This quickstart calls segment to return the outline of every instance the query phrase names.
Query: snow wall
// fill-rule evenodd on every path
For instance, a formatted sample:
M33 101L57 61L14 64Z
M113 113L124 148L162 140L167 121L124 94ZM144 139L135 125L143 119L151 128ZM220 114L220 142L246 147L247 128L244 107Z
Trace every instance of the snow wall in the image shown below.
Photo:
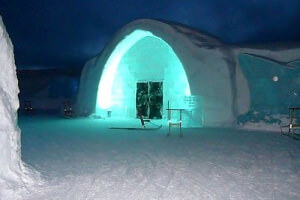
M276 45L268 49L255 49L243 48L237 49L237 57L242 70L247 80L250 90L250 100L251 104L249 110L245 115L239 116L239 122L242 123L248 122L257 123L274 123L279 124L282 122L285 126L288 122L283 122L284 118L288 117L290 110L287 108L294 107L300 107L300 64L299 60L300 56L300 47L292 47L288 48L284 47L278 47ZM299 117L300 113L296 113Z
M137 30L141 30L149 32L155 37L160 39L169 45L177 56L182 64L188 80L191 94L185 108L188 112L184 113L184 126L188 127L199 126L231 126L236 124L240 116L247 115L251 109L264 109L265 105L255 97L260 89L259 84L255 86L257 80L253 74L259 73L263 77L269 69L273 62L278 64L277 68L285 73L291 73L300 72L294 67L284 66L292 60L300 58L300 52L298 47L293 48L292 53L286 48L273 49L266 47L258 49L254 48L244 48L227 45L214 37L177 24L172 24L154 20L145 19L141 19L128 24L119 31L113 39L101 53L87 62L82 72L75 111L76 115L88 115L97 111L97 98L103 98L104 94L97 97L99 83L103 76L107 70L109 61L114 53L122 44L126 40ZM124 67L123 63L132 66L134 59L125 59L125 53L119 58L117 71ZM286 87L287 82L279 81L272 81L274 76L268 76L270 84L282 84L282 87ZM289 82L298 83L294 85L294 90L299 90L299 86L296 73ZM256 72L253 70L258 67L257 63L251 63L255 59L264 62ZM151 53L146 47L141 49L141 53L137 52L133 57L138 57L143 51ZM112 106L106 110L112 110L112 118L118 106ZM295 95L291 98L296 98L289 105L299 102L299 96ZM116 76L114 82L115 85L123 76ZM164 88L164 90L174 90L170 84L169 88ZM145 70L151 72L151 67L145 68ZM113 85L112 88L117 91L118 87ZM282 110L288 110L285 106L282 105ZM102 113L102 117L105 117L105 108ZM146 63L149 56L144 56ZM164 79L171 74L166 73ZM163 109L166 110L166 104L164 103ZM280 81L284 77L279 75ZM272 91L266 90L265 94ZM122 84L128 84L125 80ZM166 112L164 112L164 118L166 118ZM289 80L285 76L284 80ZM271 109L275 107L266 107ZM128 51L134 47L133 45ZM128 87L136 87L132 85Z
M27 168L25 168L21 160L20 130L17 125L17 111L19 106L18 93L19 93L18 82L16 74L16 68L14 59L13 46L3 23L1 16L0 17L0 68L1 66L0 75L0 150L1 154L0 159L0 200L4 192L14 191L15 193L18 187L32 182Z

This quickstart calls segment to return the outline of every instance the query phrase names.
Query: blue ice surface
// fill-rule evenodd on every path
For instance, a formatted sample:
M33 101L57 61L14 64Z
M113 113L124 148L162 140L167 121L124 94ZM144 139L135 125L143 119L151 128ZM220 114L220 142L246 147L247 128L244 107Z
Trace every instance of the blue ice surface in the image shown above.
M289 107L300 107L300 62L294 64L298 66L292 69L271 61L245 54L240 54L238 57L243 74L248 81L251 103L249 113L239 117L239 122L245 122L251 120L255 122L262 120L266 121L268 123L280 123L280 121L272 116L277 114L284 115L289 115Z

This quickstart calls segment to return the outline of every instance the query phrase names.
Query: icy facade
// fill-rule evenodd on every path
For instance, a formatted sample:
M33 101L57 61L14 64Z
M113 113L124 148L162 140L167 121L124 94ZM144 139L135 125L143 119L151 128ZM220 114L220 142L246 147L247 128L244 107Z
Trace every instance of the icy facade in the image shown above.
M168 99L172 108L185 108L183 125L187 127L196 126L234 126L242 118L246 119L250 112L257 110L261 113L278 114L285 114L290 106L299 106L299 68L296 61L300 59L300 48L296 46L288 47L265 46L248 48L227 45L218 39L183 26L153 20L143 19L130 23L121 29L103 51L98 56L87 62L82 73L76 108L76 115L87 115L95 112L102 117L106 117L106 111L112 111L112 117L132 118L136 116L135 96L137 89L136 83L143 81L162 81L164 88L162 113L165 119ZM145 37L131 37L138 32L147 33ZM185 95L184 88L189 88L189 94Z
M0 159L0 200L3 192L8 191L12 189L16 189L17 185L21 185L29 181L30 181L27 171L24 167L20 157L20 130L17 125L17 110L19 106L18 96L19 90L18 86L18 82L16 74L16 68L14 59L13 46L4 26L1 16L0 17L0 68L1 66L0 75L0 150L1 154Z
M294 106L299 103L300 81L300 67L288 68L281 65L277 63L272 62L259 58L248 55L241 54L239 58L242 69L248 81L251 92L251 110L270 110L272 114L283 113L287 113L288 111L286 108Z
M249 110L245 115L239 116L238 123L256 123L266 127L270 124L284 125L288 124L289 110L290 107L300 107L300 67L299 63L300 53L299 48L282 50L278 48L272 51L268 50L242 50L238 55L239 63L248 83L251 92L250 95L250 102L251 102Z
M235 61L230 50L227 52L223 45L215 38L196 32L190 33L188 29L184 29L178 26L174 26L161 22L153 20L139 20L129 24L122 29L102 53L88 62L84 68L82 73L76 107L76 114L83 115L94 113L100 107L104 113L100 113L102 117L106 117L105 111L116 108L105 105L97 105L96 100L107 99L112 91L114 97L131 96L130 103L117 99L110 99L107 103L114 104L118 103L123 107L116 112L112 111L112 117L119 117L118 113L125 113L125 118L134 117L136 112L136 108L134 96L136 92L136 83L140 81L159 81L163 82L163 88L164 92L163 97L164 101L162 110L162 114L166 119L167 113L167 103L169 100L171 108L185 108L183 126L222 126L233 123L237 112L243 112L243 109L236 109L232 102L235 100L235 74L239 75L240 70L233 74L235 70L235 65L231 66L227 63L234 63ZM130 45L123 49L121 54L117 54L119 47L124 45L124 41L131 37L138 30L145 33L149 33L147 36L135 41L134 45ZM125 91L129 91L124 94L114 95L118 92L124 91L124 87L123 83L132 83L125 86ZM246 84L240 84L245 94L248 89ZM113 89L105 90L110 84ZM109 71L114 73L107 73L108 69L114 69ZM192 33L195 38L189 38ZM122 80L122 79L131 78L130 80Z
M115 117L129 117L134 118L136 115L136 84L139 82L163 82L163 88L170 88L164 91L163 107L167 107L168 101L172 102L172 106L182 108L186 108L184 97L191 95L189 84L183 67L180 61L170 46L162 40L148 32L137 30L122 41L115 49L105 66L106 70L104 71L98 88L97 103L97 110L101 116L101 110L106 111L106 109L110 109ZM145 58L147 58L147 62L145 62Z

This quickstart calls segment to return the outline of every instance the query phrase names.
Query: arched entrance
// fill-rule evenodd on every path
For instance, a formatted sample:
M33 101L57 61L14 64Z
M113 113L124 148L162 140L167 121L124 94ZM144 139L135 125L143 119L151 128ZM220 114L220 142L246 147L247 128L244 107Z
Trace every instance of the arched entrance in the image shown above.
M108 110L112 111L112 117L131 118L136 117L137 95L139 85L148 85L149 89L149 94L151 97L151 85L160 85L162 92L162 100L161 111L163 115L169 101L172 107L181 108L185 108L185 97L191 95L189 83L183 65L171 46L159 37L148 31L142 30L135 30L118 43L106 62L102 73L98 88L96 106L96 114L105 115Z

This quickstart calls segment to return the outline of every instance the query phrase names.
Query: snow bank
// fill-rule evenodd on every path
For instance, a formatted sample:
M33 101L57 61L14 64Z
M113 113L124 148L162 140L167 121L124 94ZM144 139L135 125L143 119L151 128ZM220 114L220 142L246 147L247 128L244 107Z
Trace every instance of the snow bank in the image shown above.
M238 124L239 124L238 128L240 129L252 131L266 131L277 132L281 132L281 126L285 126L289 124L290 120L289 115L276 114L272 115L268 115L264 114L260 115L258 112L254 112L254 113L246 115L241 116L240 115ZM249 118L247 119L245 120L245 118Z
M16 74L16 68L14 60L13 46L4 26L1 16L0 17L0 91L0 150L1 154L0 159L0 200L2 195L7 196L7 194L15 193L17 189L30 183L32 183L32 179L30 177L29 172L22 162L20 151L21 147L20 142L20 130L17 124L17 111L19 106L18 93L19 93L18 82Z

